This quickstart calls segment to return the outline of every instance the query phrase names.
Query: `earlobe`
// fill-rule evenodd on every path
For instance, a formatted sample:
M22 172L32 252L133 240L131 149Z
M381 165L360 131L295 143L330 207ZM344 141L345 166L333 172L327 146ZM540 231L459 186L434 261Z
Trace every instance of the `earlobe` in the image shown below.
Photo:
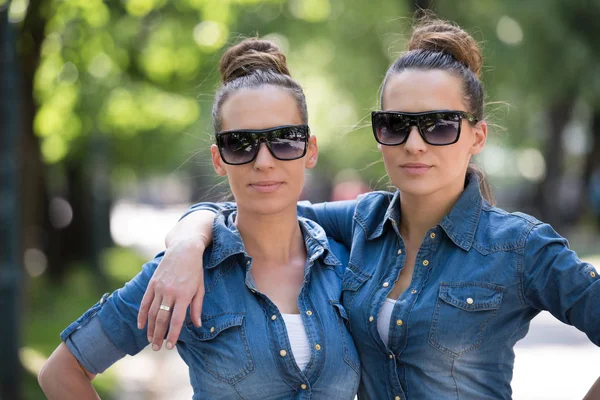
M475 125L474 130L475 139L472 148L472 154L479 154L484 148L487 138L487 123L484 121L480 121Z
M214 171L220 176L226 176L227 174L225 167L217 147L214 143L211 147L211 155Z
M305 167L309 169L311 169L315 167L317 163L318 157L318 149L317 140L315 136L311 136L309 139L307 151L306 162Z

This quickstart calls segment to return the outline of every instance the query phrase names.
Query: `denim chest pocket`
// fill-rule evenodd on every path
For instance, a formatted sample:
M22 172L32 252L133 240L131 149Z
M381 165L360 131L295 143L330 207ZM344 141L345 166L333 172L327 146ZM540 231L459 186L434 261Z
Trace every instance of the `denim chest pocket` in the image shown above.
M190 321L186 321L186 327L193 341L192 345L199 353L206 371L216 378L229 384L235 384L246 377L256 369L249 346L246 333L245 322L245 315L241 313L228 313L211 316L202 315L202 324L200 328L194 326Z
M346 268L343 276L342 287L344 300L344 304L351 308L351 306L357 293L361 288L372 276L366 272L362 271L359 267L355 266L351 261L348 265Z
M329 300L330 304L333 306L340 333L343 349L344 361L358 374L360 374L360 360L353 340L348 328L349 320L346 310L340 302L336 300Z
M430 330L429 343L434 347L452 357L456 357L482 346L487 326L499 309L502 301L504 287L486 282L453 282L451 283L441 283L438 297L434 312Z

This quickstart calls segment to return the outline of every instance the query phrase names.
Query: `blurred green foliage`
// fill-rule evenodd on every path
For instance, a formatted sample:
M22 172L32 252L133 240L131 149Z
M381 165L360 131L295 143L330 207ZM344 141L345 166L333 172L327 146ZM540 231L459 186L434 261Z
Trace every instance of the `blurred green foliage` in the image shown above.
M210 109L218 78L216 64L223 49L243 36L264 35L280 43L288 56L293 74L306 89L312 126L321 141L321 169L329 173L347 167L359 168L367 181L374 183L385 174L368 128L368 111L377 107L378 88L388 65L404 47L414 9L410 1L275 0L267 1L241 0L132 0L115 2L81 1L47 1L42 4L47 23L40 64L35 77L35 95L40 106L35 119L35 131L41 139L42 154L48 164L87 157L86 142L93 133L109 136L113 178L120 179L130 170L142 175L174 171L191 156L194 173L207 167L205 151L210 143ZM458 2L434 2L433 7L440 16L455 20L484 43L485 69L483 77L491 101L501 101L489 107L490 120L500 126L490 137L498 144L539 147L546 136L542 113L551 103L568 94L589 107L597 107L600 79L595 71L598 64L598 29L593 17L600 15L600 2L580 0L566 3L558 0L485 2L469 0ZM198 150L201 158L192 159Z

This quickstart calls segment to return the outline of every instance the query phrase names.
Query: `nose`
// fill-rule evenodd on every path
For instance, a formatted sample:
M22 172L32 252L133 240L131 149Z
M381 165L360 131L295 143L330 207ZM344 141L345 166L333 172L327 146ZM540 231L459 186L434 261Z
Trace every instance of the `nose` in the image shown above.
M275 159L268 148L266 143L262 142L264 143L260 143L258 153L254 162L254 168L260 170L269 169L274 168L275 164Z
M427 143L423 139L418 131L418 129L416 126L412 126L407 139L404 144L404 148L406 152L410 153L414 153L423 152L427 150Z

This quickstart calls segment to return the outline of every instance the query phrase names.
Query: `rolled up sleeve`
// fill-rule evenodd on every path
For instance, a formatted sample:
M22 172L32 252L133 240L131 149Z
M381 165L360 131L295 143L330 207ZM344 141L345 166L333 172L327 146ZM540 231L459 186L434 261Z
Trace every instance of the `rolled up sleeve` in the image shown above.
M145 264L140 272L123 287L110 294L105 294L100 301L93 306L61 333L61 338L80 363L91 373L100 373L127 354L135 355L148 345L146 326L143 330L137 328L137 317L142 299L151 278L161 260L164 253L160 253L156 258Z

